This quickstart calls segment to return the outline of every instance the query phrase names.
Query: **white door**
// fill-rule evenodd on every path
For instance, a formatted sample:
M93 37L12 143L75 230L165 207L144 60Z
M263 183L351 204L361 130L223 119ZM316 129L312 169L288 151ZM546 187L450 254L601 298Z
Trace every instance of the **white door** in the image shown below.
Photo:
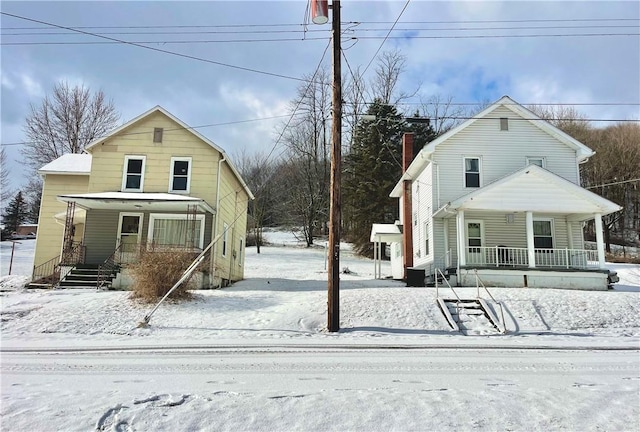
M141 239L141 235L143 215L140 213L120 213L119 225L118 232L117 245L120 249L119 257L115 257L119 262L124 263L133 262L137 255L138 249Z
M485 265L485 260L482 246L484 245L484 227L482 221L466 221L466 234L467 242L466 261L467 265Z

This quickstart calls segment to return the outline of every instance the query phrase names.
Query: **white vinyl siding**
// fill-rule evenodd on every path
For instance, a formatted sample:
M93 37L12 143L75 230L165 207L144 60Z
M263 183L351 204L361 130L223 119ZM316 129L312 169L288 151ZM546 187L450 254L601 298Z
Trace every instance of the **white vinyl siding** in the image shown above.
M432 224L432 211L433 191L432 187L433 181L432 177L433 173L433 167L429 164L412 184L412 204L415 212L417 212L417 220L413 230L414 258L414 266L423 266L433 260L433 250L434 242L430 241L431 256L425 251L424 224L427 223Z
M183 193L188 194L190 191L191 177L192 157L171 157L170 167L169 192L178 193Z
M188 221L188 214L157 214L151 213L149 219L148 238L148 242L158 245L163 246L169 245L174 246L197 247L202 249L204 244L205 224L205 215L196 215L196 221Z
M506 176L521 168L526 158L532 156L531 149L535 149L536 153L545 157L546 169L576 184L579 184L575 150L562 143L530 122L519 118L508 108L500 107L484 119L479 119L438 146L431 158L437 163L441 178L440 193L440 202L444 203L455 200L473 190L464 187L464 157L481 156L481 185L486 185ZM497 124L499 117L509 117L509 133L499 130ZM437 202L432 206L437 209Z
M144 176L145 172L146 156L134 155L125 155L124 163L123 166L122 191L133 192L142 192L144 189Z

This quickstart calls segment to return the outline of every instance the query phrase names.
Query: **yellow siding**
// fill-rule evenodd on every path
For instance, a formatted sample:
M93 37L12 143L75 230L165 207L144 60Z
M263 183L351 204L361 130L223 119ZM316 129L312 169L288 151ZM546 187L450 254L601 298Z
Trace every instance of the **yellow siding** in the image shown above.
M125 155L146 155L143 192L168 193L170 185L171 157L192 157L190 195L202 198L211 205L215 205L215 186L219 155L217 151L163 114L156 112L142 119L117 135L90 149L93 158L89 192L121 191ZM153 143L153 128L164 128L162 143Z
M47 174L45 178L42 195L42 202L40 210L36 243L36 249L34 259L34 267L60 255L61 251L64 232L63 221L55 221L54 215L62 212L66 212L67 204L56 199L57 195L76 193L86 193L89 181L89 176L68 175L56 174ZM79 240L83 234L84 224L76 225L75 240Z

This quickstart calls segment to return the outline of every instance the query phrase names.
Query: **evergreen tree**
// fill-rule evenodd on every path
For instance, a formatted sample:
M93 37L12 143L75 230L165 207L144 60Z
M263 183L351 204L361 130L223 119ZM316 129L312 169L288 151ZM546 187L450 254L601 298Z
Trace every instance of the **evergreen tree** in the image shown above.
M369 240L372 223L392 223L399 218L398 199L390 198L389 194L402 175L402 136L404 132L414 132L414 156L428 142L435 138L435 134L428 121L425 123L409 125L395 107L376 100L367 111L367 115L375 115L376 121L361 121L356 127L352 146L349 154L345 156L345 172L343 182L343 193L345 232L349 240L354 243L355 251L363 256L372 256L373 246Z
M22 195L20 190L9 203L6 208L2 217L2 222L5 226L3 234L10 234L17 231L18 227L28 219L28 206Z

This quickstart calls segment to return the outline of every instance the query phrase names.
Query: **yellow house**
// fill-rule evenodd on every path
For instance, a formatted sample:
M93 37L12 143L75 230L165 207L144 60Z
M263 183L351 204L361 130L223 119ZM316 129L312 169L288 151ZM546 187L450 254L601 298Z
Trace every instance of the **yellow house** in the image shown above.
M174 247L185 247L192 251L201 251L217 238L208 255L209 269L198 279L201 288L218 287L243 278L245 239L248 202L253 195L224 150L161 107L157 106L86 146L86 154L67 154L39 169L44 181L34 264L33 280L47 282L62 279L61 286L95 286L98 269L115 269L113 287L125 288L131 283L126 273L126 264L137 258L138 246L149 244Z

